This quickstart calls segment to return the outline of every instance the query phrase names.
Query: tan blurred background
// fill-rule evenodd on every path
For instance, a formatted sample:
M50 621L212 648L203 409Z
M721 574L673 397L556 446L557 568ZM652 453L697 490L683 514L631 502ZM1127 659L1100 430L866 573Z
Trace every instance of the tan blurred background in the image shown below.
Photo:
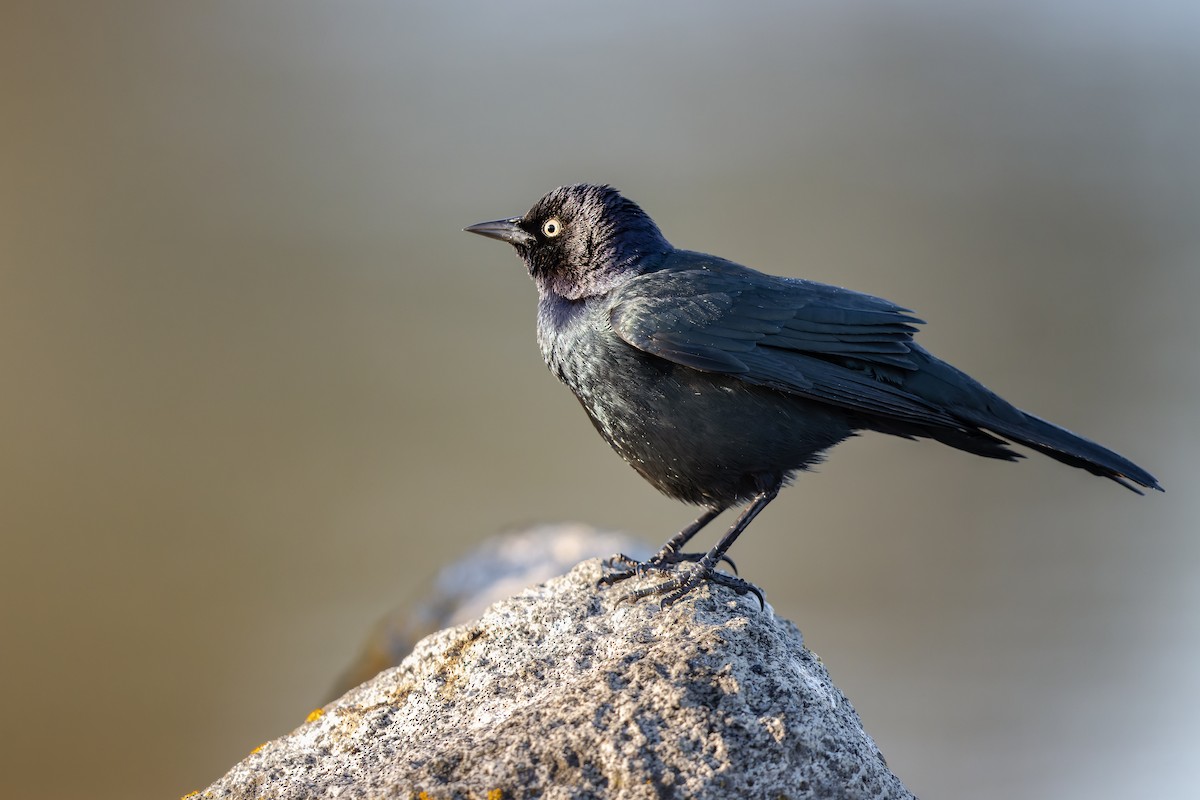
M1185 2L793 3L622 3L581 11L566 3L6 2L0 11L0 637L5 714L0 750L6 797L169 798L208 784L258 743L292 729L320 701L379 614L415 595L422 579L502 526L563 518L638 532L658 545L693 512L656 494L611 453L542 364L533 339L535 291L508 248L460 233L462 225L521 212L553 185L579 180L611 182L643 205L676 244L889 297L930 320L922 342L1022 406L1112 446L1158 474L1169 493L1145 498L1037 456L1017 466L878 436L852 441L778 500L733 551L740 567L801 630L856 706L896 772L923 798L1184 797L1200 753L1200 556L1197 452L1200 448L1200 5Z

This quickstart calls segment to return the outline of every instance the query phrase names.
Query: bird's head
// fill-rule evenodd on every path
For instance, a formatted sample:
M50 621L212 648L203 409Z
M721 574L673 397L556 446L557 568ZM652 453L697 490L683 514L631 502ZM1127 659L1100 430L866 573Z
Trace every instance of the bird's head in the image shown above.
M475 224L463 230L510 243L524 261L539 290L573 300L605 294L629 278L647 270L647 257L663 254L671 248L651 218L636 205L609 186L575 184L558 188L543 196L524 216Z

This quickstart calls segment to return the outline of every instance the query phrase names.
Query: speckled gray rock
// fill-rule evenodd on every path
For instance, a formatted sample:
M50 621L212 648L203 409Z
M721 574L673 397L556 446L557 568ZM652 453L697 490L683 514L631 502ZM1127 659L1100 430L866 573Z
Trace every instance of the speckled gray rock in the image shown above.
M386 668L398 665L420 639L442 629L475 620L492 604L563 573L586 558L606 556L619 552L642 560L653 553L645 543L623 533L601 530L579 523L550 523L518 530L511 530L491 536L460 558L440 570L428 584L420 588L417 601L393 610L375 626L354 662L348 667L326 699L333 699L370 679Z
M905 798L912 796L890 771L853 710L792 624L758 608L756 600L713 587L703 587L666 611L653 602L616 603L626 586L596 591L601 562L592 559L561 577L492 606L478 621L442 631L423 640L403 663L344 695L291 734L264 745L200 795L242 798L404 798L513 800L531 798Z

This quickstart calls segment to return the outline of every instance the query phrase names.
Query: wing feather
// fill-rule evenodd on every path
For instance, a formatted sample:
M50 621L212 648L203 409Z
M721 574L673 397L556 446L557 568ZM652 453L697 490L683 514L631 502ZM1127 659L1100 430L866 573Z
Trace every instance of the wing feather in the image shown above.
M641 275L626 284L611 300L610 319L613 330L633 347L693 369L739 375L742 380L852 409L916 423L960 427L961 423L941 409L902 388L904 377L919 368L911 338L921 320L887 300L819 283L768 276L728 262L682 252L683 266Z

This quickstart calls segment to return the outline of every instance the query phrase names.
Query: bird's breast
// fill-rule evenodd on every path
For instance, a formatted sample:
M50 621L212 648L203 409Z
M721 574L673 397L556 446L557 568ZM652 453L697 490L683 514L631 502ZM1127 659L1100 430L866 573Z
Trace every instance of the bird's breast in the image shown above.
M601 436L639 473L665 494L693 503L733 503L752 495L758 485L757 476L785 474L815 461L820 452L851 434L850 426L838 412L805 400L743 382L735 376L703 372L673 363L634 348L612 332L605 315L583 307L574 314L541 315L539 319L539 341L549 369L573 391Z

